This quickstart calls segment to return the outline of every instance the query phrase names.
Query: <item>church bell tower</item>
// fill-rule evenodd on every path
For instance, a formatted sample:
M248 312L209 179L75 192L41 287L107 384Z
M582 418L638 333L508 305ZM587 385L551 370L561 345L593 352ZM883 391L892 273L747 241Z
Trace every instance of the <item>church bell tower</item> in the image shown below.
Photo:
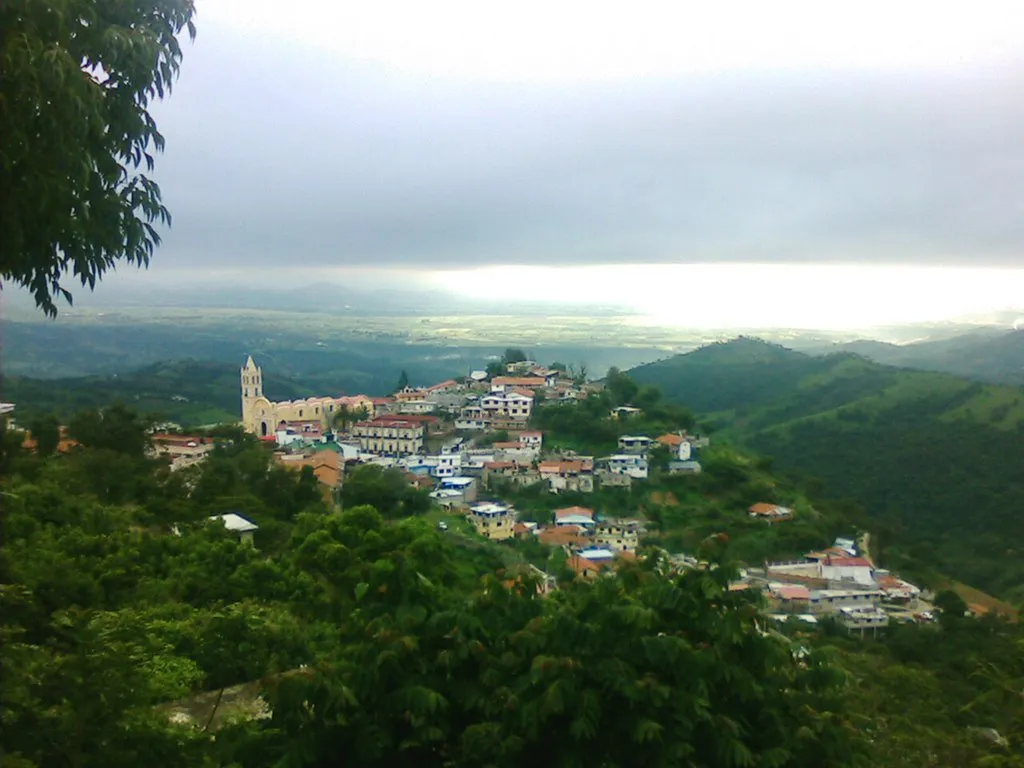
M256 432L255 415L254 408L256 400L263 396L262 383L262 369L256 366L251 355L247 359L246 365L240 370L241 384L242 418L243 426L247 431Z

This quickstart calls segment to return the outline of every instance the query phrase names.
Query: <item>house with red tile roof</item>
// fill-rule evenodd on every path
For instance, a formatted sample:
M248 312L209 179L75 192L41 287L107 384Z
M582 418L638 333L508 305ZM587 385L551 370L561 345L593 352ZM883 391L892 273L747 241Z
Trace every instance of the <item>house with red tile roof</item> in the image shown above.
M588 493L594 491L593 461L589 459L567 459L543 461L539 463L538 469L542 478L548 482L550 492L555 493L574 491Z
M588 528L594 525L594 511L590 509L579 506L573 506L556 510L554 514L556 526L563 526L570 525L586 527Z
M573 571L577 578L588 580L595 579L604 574L614 570L615 564L614 558L587 557L587 550L570 556L565 563Z
M568 549L583 547L588 544L589 540L580 526L550 526L542 529L536 534L539 542L546 545L562 547Z
M773 523L791 519L793 516L793 509L775 504L760 502L749 507L748 512L751 517Z
M539 377L520 377L501 376L491 379L491 392L500 392L507 391L512 388L521 387L531 389L542 388L546 386L546 379Z

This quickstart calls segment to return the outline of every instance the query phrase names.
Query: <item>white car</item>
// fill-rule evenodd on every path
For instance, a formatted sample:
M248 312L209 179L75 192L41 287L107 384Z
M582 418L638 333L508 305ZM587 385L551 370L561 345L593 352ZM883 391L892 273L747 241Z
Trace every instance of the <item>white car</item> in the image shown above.
M437 526L439 531L447 531L448 529L448 524L444 521L439 521Z

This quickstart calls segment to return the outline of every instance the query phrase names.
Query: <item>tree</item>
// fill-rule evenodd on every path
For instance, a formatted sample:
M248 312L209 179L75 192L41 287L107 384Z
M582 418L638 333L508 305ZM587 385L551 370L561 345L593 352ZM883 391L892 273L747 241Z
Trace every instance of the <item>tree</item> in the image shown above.
M356 408L351 408L345 405L340 405L335 412L332 425L344 432L350 425L368 418L369 412L365 406L360 406Z
M939 617L940 622L944 627L955 626L968 613L968 606L961 596L952 590L948 589L940 592L935 596L934 605L940 612Z
M400 374L400 376L393 392L398 392L403 390L409 386L409 378L406 371L403 369Z
M492 378L496 376L502 376L505 372L505 367L501 361L492 361L487 363L485 370L488 376Z
M581 362L578 366L576 375L574 379L574 382L579 385L585 384L588 380L589 372L586 363Z
M60 425L58 419L51 413L34 419L29 425L29 431L36 444L36 450L40 456L47 456L56 452L60 442Z
M570 585L553 599L538 599L535 580L525 576L506 588L497 577L487 577L475 595L453 599L404 557L374 560L357 557L350 546L334 548L331 575L361 566L366 576L354 589L358 603L338 629L342 637L333 659L315 672L286 679L271 694L272 719L266 725L276 736L268 763L305 766L337 764L405 766L634 765L799 766L852 765L859 757L855 730L846 723L842 673L820 651L800 652L782 636L762 630L756 606L727 588L725 571L694 571L672 580L640 568L590 584ZM373 610L374 603L385 599L391 610Z
M503 359L506 364L512 364L524 362L528 359L525 353L522 349L514 348L506 348Z
M639 391L638 385L625 373L624 373L614 366L609 369L605 379L605 387L611 396L612 400L615 405L631 404Z
M394 468L384 468L378 465L367 464L359 467L345 480L341 494L342 503L346 509L365 505L372 506L385 518L392 518L406 517L426 512L430 501L427 493L412 488L402 471Z
M68 431L70 436L85 446L105 449L141 458L149 444L147 430L150 425L149 420L119 403L102 410L88 410L79 412L70 421Z
M552 370L563 372L567 372L568 368L565 363L555 361L551 363L549 367Z
M154 166L152 151L162 151L165 142L148 110L151 101L169 92L183 56L176 36L185 28L194 39L193 0L130 0L116 3L75 0L60 3L15 1L0 3L0 233L0 276L30 290L38 306L48 315L56 316L58 294L70 303L73 295L61 283L69 273L90 288L120 261L146 266L161 238L152 223L171 223L157 185L146 175Z

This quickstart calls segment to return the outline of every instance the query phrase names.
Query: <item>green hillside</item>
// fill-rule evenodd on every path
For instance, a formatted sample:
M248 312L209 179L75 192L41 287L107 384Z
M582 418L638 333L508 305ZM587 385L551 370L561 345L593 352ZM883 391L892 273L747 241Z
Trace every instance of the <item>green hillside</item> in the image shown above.
M947 339L925 341L911 344L892 344L876 341L864 340L833 346L828 352L851 352L883 364L907 368L948 373L983 382L1024 386L1024 331L985 329Z
M223 363L183 360L152 365L130 373L41 380L19 376L6 376L0 379L0 390L4 399L16 403L18 417L24 422L35 414L54 413L63 419L83 408L102 407L121 400L142 412L152 414L189 426L236 421L240 418L239 367ZM315 394L310 389L289 378L267 374L265 378L265 393L275 399L290 399Z
M975 383L944 374L902 370L878 364L848 353L813 357L751 339L738 339L635 369L630 373L639 383L660 385L669 399L686 404L739 442L774 457L780 467L821 478L832 495L857 499L878 525L890 561L912 560L937 573L944 573L1011 599L1024 601L1024 568L1019 543L1024 535L1024 392L1020 388Z
M845 634L832 620L771 622L759 590L732 589L737 561L802 551L853 527L838 504L818 501L770 470L765 461L717 443L702 454L703 474L641 480L627 508L646 517L658 544L707 557L712 567L671 569L660 551L644 547L598 579L577 578L566 567L566 552L529 539L486 541L464 520L441 512L398 471L367 465L348 474L337 505L324 497L312 472L281 468L255 437L222 429L224 440L202 463L173 472L145 452L145 422L126 409L113 418L80 420L71 433L80 445L67 453L35 454L0 421L0 533L4 542L0 626L5 727L0 732L2 764L18 768L73 765L133 768L156 754L162 766L453 768L592 765L816 768L1019 767L1024 757L1024 625L992 615L974 619L952 592L937 595L938 622L893 625L872 637ZM552 440L603 440L611 388L579 405L555 406ZM793 501L796 517L782 526L751 522L742 511L750 497ZM645 428L687 421L683 408L660 405L649 391ZM208 518L231 511L256 525L251 542ZM617 511L603 492L585 499L604 515ZM542 492L535 503L564 504L575 500ZM557 589L544 597L538 593L554 575Z

